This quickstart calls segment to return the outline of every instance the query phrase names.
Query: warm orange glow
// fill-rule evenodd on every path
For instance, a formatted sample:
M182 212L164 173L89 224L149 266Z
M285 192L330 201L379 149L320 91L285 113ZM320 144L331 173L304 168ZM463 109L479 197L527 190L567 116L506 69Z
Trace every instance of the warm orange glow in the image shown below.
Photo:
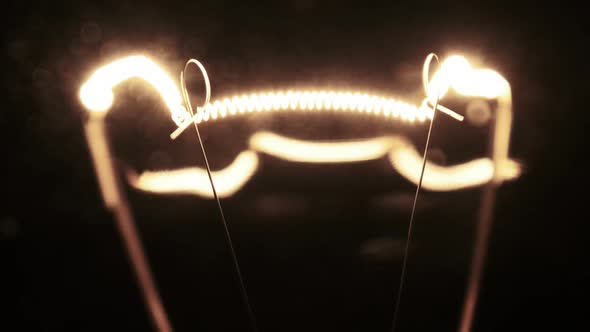
M509 92L509 86L506 80L498 73L489 69L473 69L469 63L464 57L456 55L448 58L442 63L440 70L436 71L425 88L427 96L421 105L417 106L394 99L357 92L322 90L309 90L271 91L231 97L215 101L209 104L196 114L193 119L197 123L224 118L240 114L266 111L323 111L330 110L334 111L366 113L399 119L410 122L418 121L423 122L427 119L431 119L433 114L432 108L428 104L433 105L439 92L442 99L452 87L459 95L489 98L497 98ZM462 121L464 117L439 104L438 110L458 120ZM185 123L170 136L175 139L189 124Z
M509 90L509 86L506 80L497 72L489 69L473 69L469 63L464 57L455 55L448 58L442 63L440 70L435 73L426 88L427 98L432 101L436 98L437 92L440 92L440 98L443 98L450 88L453 88L459 95L489 98L497 98L505 93Z
M283 111L287 110L308 111L317 111L330 110L380 114L386 117L398 117L404 120L412 121L416 120L422 121L431 116L431 112L421 110L414 106L394 99L359 93L322 90L318 91L279 91L237 96L213 102L204 108L204 113L199 115L194 119L198 122L239 114L266 111Z
M183 105L181 95L178 88L166 72L154 62L146 57L142 56L130 56L111 63L96 70L82 86L79 95L82 102L93 114L103 114L107 112L111 106L114 98L112 89L120 83L134 77L142 78L153 86L163 99L171 113L173 119L177 125L181 125L184 120L190 119L190 115Z
M431 191L450 191L457 190L484 185L492 180L494 173L494 164L491 158L480 158L464 163L451 166L439 166L427 160L422 185L423 189ZM403 139L399 139L396 147L389 152L389 161L394 169L410 182L417 184L419 180L422 163L422 157L415 149L412 144ZM506 160L497 171L502 181L511 180L516 178L520 175L521 169L519 164L512 160Z
M330 110L369 113L398 118L411 122L418 121L422 122L428 118L432 118L432 110L424 104L417 106L390 98L354 92L323 90L313 91L282 91L258 93L227 98L210 103L195 115L194 119L197 123L239 114L266 111L281 111L285 110L314 111ZM117 84L134 77L142 78L151 84L163 98L172 115L174 121L180 128L185 128L189 125L184 121L191 117L183 105L181 95L177 86L167 74L156 63L144 56L129 56L97 69L80 89L80 97L84 105L91 111L97 113L106 113L111 106L114 98L112 90ZM427 100L434 101L438 91L442 99L450 88L454 88L459 94L467 96L479 96L487 98L495 98L505 93L509 86L504 78L496 72L488 69L473 69L466 59L460 56L451 56L442 63L441 69L434 74L427 88ZM462 119L461 116L441 106L440 110L458 119Z
M208 198L214 198L213 193L206 169L195 167L164 171L148 171L144 172L138 176L130 175L128 179L131 185L136 188L145 191L161 194L192 194ZM231 196L243 187L254 174L258 167L258 158L256 153L252 151L245 151L240 153L230 165L223 169L211 172L218 196L222 198Z
M179 89L166 73L154 62L143 56L131 56L97 69L80 89L80 97L83 103L93 114L104 115L113 103L113 88L118 84L132 77L140 77L152 84L164 100L178 128L171 136L175 138L194 121L198 123L246 113L276 111L301 111L310 112L325 111L365 113L412 122L422 122L433 117L431 106L440 92L440 99L452 89L460 95L499 99L499 105L496 120L493 159L481 158L459 165L446 167L428 163L424 177L423 188L437 191L452 190L481 185L492 180L499 182L517 177L520 171L517 163L508 159L508 152L511 118L511 100L509 84L501 75L491 69L474 69L463 56L452 56L443 61L440 69L428 80L428 73L424 72L426 97L419 107L394 99L364 93L326 90L307 90L273 91L236 96L215 101L199 109L192 119L183 105ZM230 196L242 187L254 174L258 164L257 151L290 161L314 163L331 163L354 162L380 158L388 154L393 168L414 184L418 181L421 157L415 149L400 137L383 137L352 141L313 142L294 139L267 132L258 132L252 136L249 143L252 150L241 153L229 167L214 173L215 182L221 197ZM205 169L188 168L175 171L145 172L131 182L138 189L160 193L190 193L206 197L213 197ZM439 105L439 110L459 120L463 117ZM103 191L109 192L109 186L103 185ZM100 169L101 161L95 161Z
M345 141L304 141L286 137L269 132L257 132L251 137L249 142L252 149L261 152L289 161L313 163L337 163L354 162L377 159L385 155L389 150L395 141L388 137L382 137L363 140Z
M232 116L249 113L274 111L278 112L287 111L301 111L314 112L325 111L365 113L390 118L395 118L412 123L416 121L423 122L427 119L432 119L433 110L425 104L420 107L391 98L363 93L355 92L324 90L292 90L290 91L273 91L235 96L215 101L202 108L193 118L196 123L212 120L217 120ZM186 122L170 135L174 139L189 126L191 122ZM452 115L456 119L462 120L463 117L445 108L445 113Z
M147 303L157 327L164 332L171 330L151 276L120 185L106 135L104 116L111 107L114 99L113 88L120 83L134 77L142 78L153 86L163 99L178 128L170 135L173 140L193 123L198 123L246 113L276 111L316 111L357 112L399 119L409 122L433 120L435 114L433 108L461 121L463 117L438 103L452 88L458 95L498 99L498 104L494 116L492 158L482 158L452 166L441 166L427 161L421 178L423 158L407 140L398 136L392 136L350 141L304 141L267 132L256 132L249 141L250 150L241 152L229 166L221 170L210 172L200 134L199 140L208 170L196 167L165 171L146 171L139 175L128 172L127 179L132 186L140 190L161 194L191 194L209 198L214 198L213 183L220 198L232 196L244 187L258 169L260 152L290 161L312 163L341 163L371 160L388 155L391 167L409 181L430 191L450 191L488 184L484 193L478 233L478 243L471 277L468 292L467 309L462 330L469 330L479 276L485 251L485 244L493 208L493 196L496 185L519 176L521 166L508 158L512 116L511 85L498 73L489 69L474 69L464 57L452 56L445 60L430 80L428 67L435 54L429 54L423 70L423 80L426 96L418 107L390 98L361 93L326 90L310 91L273 91L232 97L209 103L210 87L205 67L198 61L191 58L187 64L194 63L201 69L206 85L206 96L204 104L194 115L181 73L182 94L169 75L153 61L143 56L131 56L118 60L96 70L80 88L79 98L92 115L84 127L105 206L114 212ZM218 205L225 223L219 199ZM234 256L238 275L240 270Z
M303 141L283 136L270 132L257 132L249 140L251 150L242 152L229 167L212 173L220 197L229 197L241 189L254 174L258 167L258 159L255 151L267 154L280 159L297 162L316 163L340 163L359 162L381 158L388 155L391 166L406 179L414 184L418 183L421 169L422 157L411 143L401 136L386 136L362 140L330 141ZM427 161L422 187L430 191L453 191L482 185L491 181L494 173L493 161L489 158L480 158L462 164L450 166L442 166ZM188 168L171 171L150 171L142 173L139 177L129 177L129 181L134 187L146 191L164 194L194 194L202 197L214 198L205 168ZM508 159L497 172L503 181L517 178L520 174L520 165L516 162Z

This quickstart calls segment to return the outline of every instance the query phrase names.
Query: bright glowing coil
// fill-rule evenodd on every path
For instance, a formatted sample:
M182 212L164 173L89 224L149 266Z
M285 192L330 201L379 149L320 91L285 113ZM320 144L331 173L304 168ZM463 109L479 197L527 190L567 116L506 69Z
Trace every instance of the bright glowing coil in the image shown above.
M92 114L103 116L113 104L113 87L129 78L140 77L150 83L160 94L178 127L171 137L175 138L193 122L199 123L247 113L275 111L316 111L357 112L404 120L408 122L422 122L433 117L431 106L439 92L442 98L451 89L462 95L499 99L495 139L494 156L493 160L485 158L450 167L441 167L428 162L423 185L426 190L454 190L483 184L491 180L498 182L517 177L519 173L518 165L507 157L511 119L510 96L510 85L498 72L487 69L474 69L465 58L458 56L448 57L429 81L427 70L424 74L426 97L419 107L394 99L362 93L325 90L311 91L272 91L231 97L215 101L199 108L193 118L183 105L179 89L163 70L153 61L143 56L131 56L114 62L95 71L80 90L80 98ZM254 134L250 140L251 151L244 152L227 168L216 173L216 181L220 189L220 195L225 197L231 195L241 188L255 172L258 162L255 151L266 153L282 159L301 162L330 163L351 162L380 158L388 153L392 166L410 181L415 183L421 157L411 145L401 138L386 137L350 142L306 142L269 133L260 132ZM205 169L191 168L173 171L146 172L136 178L131 177L132 184L139 189L161 193L190 193L211 198L210 187L204 176ZM439 110L461 121L461 116L439 105Z
M391 98L387 98L366 94L348 92L326 91L279 91L237 96L208 104L194 120L198 123L211 119L224 118L231 115L267 111L284 111L288 110L301 111L319 111L330 110L380 114L386 117L397 117L412 122L416 120L421 122L432 117L432 110L417 107Z
M424 103L419 107L396 99L356 92L333 91L327 90L292 90L290 91L273 91L236 96L215 101L199 109L193 118L196 123L226 118L232 116L250 113L276 111L274 112L289 111L320 111L353 112L379 115L388 118L397 118L412 123L416 121L421 122L432 118L433 110ZM190 124L190 120L182 125L170 135L172 139L177 138ZM445 109L444 112L462 121L463 117L449 110Z
M283 111L287 110L304 111L315 111L329 110L368 113L397 118L411 122L417 121L421 122L432 117L432 109L425 103L417 106L393 99L364 93L323 90L317 91L284 91L257 93L226 98L209 104L202 108L195 114L194 121L198 123L239 114L266 111ZM142 78L151 84L162 97L172 115L174 121L181 131L189 125L186 120L190 119L190 115L182 103L181 93L176 85L166 73L153 61L143 56L130 56L111 63L96 70L82 86L80 92L81 101L92 113L105 114L111 106L114 99L112 89L121 82L134 77ZM488 69L473 69L465 58L460 56L451 56L442 63L440 70L435 73L426 88L427 100L433 101L440 90L441 99L451 87L460 94L468 96L479 96L487 98L495 98L505 93L510 88L504 78L496 72ZM441 106L440 110L457 119L463 119L461 116Z

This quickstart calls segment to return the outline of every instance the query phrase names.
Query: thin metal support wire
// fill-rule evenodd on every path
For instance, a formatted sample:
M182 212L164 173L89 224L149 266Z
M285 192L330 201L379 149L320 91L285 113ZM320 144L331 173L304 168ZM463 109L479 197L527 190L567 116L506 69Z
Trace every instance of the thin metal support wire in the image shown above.
M394 314L391 331L395 332L396 327L399 314L399 307L401 302L401 298L405 280L409 247L411 241L411 237L417 202L422 184L427 158L427 154L428 150L433 126L435 119L440 94L437 93L433 109L433 115L430 123L425 146L420 176L418 184L416 188L407 235L406 245L405 247L399 286L394 312ZM438 64L439 62L438 56L432 52L427 58L424 66L427 73L431 58L436 58Z
M475 242L471 264L470 273L465 295L463 311L461 317L461 321L459 329L460 332L471 332L473 325L473 321L475 314L475 310L479 295L488 244L493 218L493 212L495 203L497 188L497 184L492 181L483 189L482 200L479 212L479 222L477 226Z
M173 330L167 315L150 270L145 253L133 222L133 218L129 210L126 202L112 209L116 218L119 231L126 245L127 251L141 289L144 300L149 311L154 325L159 332L172 332Z
M194 120L194 115L192 107L185 84L185 76L184 74L191 63L195 64L200 68L204 78L206 86L206 99L202 107L198 108L198 111L200 109L208 103L210 96L210 89L209 80L205 69L201 63L194 59L190 59L185 65L184 69L180 75L181 87L184 100L188 110L191 115L191 119L186 121L192 121L194 125L198 138L200 146L206 166L208 176L211 186L218 208L224 229L225 234L232 258L235 270L240 286L241 295L247 310L253 332L258 332L257 322L251 306L235 250L233 244L226 219L224 214L223 209L214 184L210 167L204 146L197 123Z
M147 310L151 318L155 330L159 332L172 332L173 330L155 282L130 209L115 169L105 132L103 117L88 120L85 126L85 132L95 170L106 208L113 214L118 230L123 242Z

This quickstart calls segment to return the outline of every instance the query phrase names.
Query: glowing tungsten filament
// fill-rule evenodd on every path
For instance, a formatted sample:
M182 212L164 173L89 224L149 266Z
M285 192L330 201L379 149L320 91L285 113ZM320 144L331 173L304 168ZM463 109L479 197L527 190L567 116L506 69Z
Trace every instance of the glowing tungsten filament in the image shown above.
M441 99L448 91L452 87L460 94L467 96L479 96L487 98L495 98L505 94L509 91L509 86L503 77L494 71L486 69L473 69L465 58L460 56L451 56L441 64L441 69L434 74L431 80L427 80L427 72L423 72L425 89L427 96L419 107L402 102L391 98L387 99L360 93L329 91L288 91L268 92L224 99L223 102L216 102L206 105L202 111L197 113L192 119L197 123L218 118L218 114L222 113L222 119L228 114L232 115L245 112L280 111L288 108L295 111L329 110L381 114L386 117L392 116L406 121L413 122L417 119L422 122L427 118L432 120L433 112L428 104L433 105L438 93ZM457 120L462 121L464 117L439 104L437 109ZM184 123L170 135L172 139L176 139L190 124Z
M183 105L180 92L173 81L152 61L142 56L131 56L114 62L97 70L81 88L80 95L83 104L94 114L102 116L107 112L113 101L112 89L121 82L131 77L140 77L149 82L162 96L178 127L170 137L175 138L194 121L198 123L246 113L290 110L299 111L323 111L327 110L365 113L401 119L410 122L432 119L433 111L429 105L438 91L444 96L451 88L462 95L489 98L498 98L499 102L495 128L492 166L493 180L497 183L513 177L506 175L514 168L507 156L511 118L510 86L500 74L488 69L473 69L462 56L453 56L444 61L440 70L434 73L431 80L424 79L427 97L419 107L395 99L359 93L326 90L284 91L268 92L237 96L215 101L200 108L192 118ZM250 139L251 149L289 160L304 162L351 162L378 158L387 154L391 142L377 138L371 141L343 142L305 142L282 137L269 133L257 133ZM485 183L488 179L489 167L480 162L478 167L457 168L460 165L444 168L438 168L442 185L435 185L426 174L425 188L432 190L451 190ZM93 142L98 142L95 121L87 125L87 132L98 172L105 173L99 177L105 200L111 203L118 200L105 170L107 162L102 149ZM414 182L414 176L407 166L413 158L407 158L411 151L401 152L395 146L391 147L390 159L395 169L399 171L409 180ZM464 184L458 184L453 178L465 173L450 170L469 170L480 175L464 177ZM461 116L439 105L439 110L461 121ZM236 179L249 178L249 175L227 177ZM184 179L195 172L184 172ZM173 192L174 184L164 191ZM155 179L157 172L151 172L151 179ZM319 153L301 153L305 150ZM184 188L179 191L187 192Z
M449 166L440 166L427 160L422 186L425 190L434 191L451 191L480 186L485 184L491 181L494 175L494 166L493 161L489 158L479 158L461 164ZM392 167L407 180L415 184L419 182L422 157L412 144L400 137L398 137L395 144L389 153L389 160ZM498 171L498 175L503 181L512 180L518 177L521 172L521 166L516 162L512 160L506 160L502 166Z
M210 103L194 116L193 120L197 123L218 119L220 114L222 119L229 115L242 114L246 111L249 113L254 112L283 111L288 109L294 111L325 111L329 110L365 113L397 118L410 122L417 120L421 122L432 118L433 110L424 104L419 107L393 99L358 93L323 90L305 90L303 91L288 91L266 92L232 97ZM185 122L170 135L173 140L180 135L191 123ZM441 108L442 111L461 121L463 117L445 108Z
M328 142L313 142L298 140L286 137L269 132L258 132L249 139L250 147L255 150L261 152L289 161L299 162L322 163L335 163L356 162L376 159L385 155L391 148L395 141L388 137L381 137L363 140Z
M234 115L245 108L250 112L257 111L280 111L288 109L296 111L314 111L339 110L355 111L361 113L372 113L379 114L383 103L387 104L391 110L388 114L396 115L402 113L407 115L403 118L415 118L421 121L432 117L432 112L426 112L412 105L400 103L393 99L386 99L359 93L330 91L285 91L256 93L239 97L227 98L220 102L215 102L204 107L204 114L194 118L197 123L217 118L217 114L222 113Z
M493 70L485 69L473 69L467 60L461 56L451 56L442 63L440 70L435 73L425 88L428 100L433 102L436 97L437 90L440 92L440 99L444 96L451 87L460 94L464 96L474 96L488 98L497 98L509 91L509 84L502 76Z
M388 154L391 166L410 182L417 184L419 180L422 158L413 145L406 139L400 136L386 136L362 140L325 142L321 141L304 141L286 137L270 132L257 132L249 139L250 149L268 154L281 159L295 162L318 163L340 163L357 162L378 159ZM461 164L450 166L440 166L428 161L422 187L427 190L434 191L446 191L457 190L481 185L488 182L493 178L494 166L490 158L480 158ZM520 174L520 165L514 161L508 159L498 172L503 181L517 178Z
M114 62L95 71L88 80L80 89L80 100L90 112L90 116L84 127L87 140L93 160L103 200L106 207L113 213L141 290L145 304L150 314L155 328L160 332L173 332L148 264L132 215L121 188L109 146L105 128L105 116L112 104L114 98L112 89L118 84L130 78L139 77L152 84L164 100L172 115L172 119L179 126L186 122L190 122L190 115L183 106L180 92L174 83L160 67L150 60L142 56L132 56Z
M204 197L213 198L213 193L206 170L198 167L187 168L167 171L146 171L139 175L128 172L127 177L130 184L134 187L141 190L161 194L192 194ZM230 197L243 187L252 177L256 171L259 163L257 154L253 151L242 151L230 165L218 171L213 171L212 176L215 182L217 193L220 198Z
M111 106L114 98L112 89L118 84L130 78L139 77L149 82L160 93L178 128L170 135L174 139L193 122L201 122L249 112L294 110L307 111L326 110L359 112L398 118L409 121L432 119L435 113L430 108L452 88L460 95L498 99L494 120L491 158L481 158L455 166L443 167L427 162L422 186L427 189L439 191L458 189L485 184L480 213L477 240L462 318L460 332L470 331L476 301L493 207L496 187L505 180L516 178L520 171L518 164L508 158L512 116L512 101L510 85L499 73L488 69L473 69L464 57L453 56L443 62L439 71L429 80L427 65L422 72L426 97L419 107L391 99L350 92L320 91L280 91L227 98L202 107L192 116L183 105L180 91L166 73L152 61L142 56L131 56L114 62L97 70L80 89L80 99L92 115L84 127L105 205L114 212L154 323L159 331L168 332L172 330L152 278L127 205L119 187L104 125L104 116ZM418 182L420 156L412 146L399 137L390 137L351 142L304 142L268 133L254 134L250 141L251 150L241 153L231 165L214 173L220 183L221 195L230 196L242 187L254 173L258 166L258 159L255 150L293 161L310 162L349 162L379 158L389 151L389 159L394 169L411 182ZM205 170L196 168L165 172L146 172L138 177L128 175L129 182L138 189L161 193L190 193L211 198L210 186L205 185ZM460 121L464 118L439 104L436 109Z
M112 89L118 84L128 79L136 77L144 79L154 87L163 99L171 113L173 121L179 126L185 121L191 118L183 105L181 95L176 85L166 73L153 61L143 56L130 56L111 63L96 70L87 81L82 86L80 90L80 97L82 102L93 114L100 115L105 114L112 105L114 99Z
M257 170L258 160L256 152L264 153L283 160L306 163L342 163L359 162L378 159L387 155L392 168L410 182L416 184L419 180L422 158L420 154L408 140L399 136L387 136L351 141L305 141L283 136L270 132L256 132L249 140L250 149L241 153L231 165L213 173L220 197L229 197L242 188ZM143 191L164 194L194 194L201 197L214 198L205 169L194 167L170 171L147 171L137 176L128 173L128 182L135 188ZM457 165L443 166L427 161L422 187L430 191L448 191L464 189L485 184L491 180L494 172L494 164L490 158L479 158ZM497 173L503 181L516 179L520 174L520 166L514 160L507 160Z
M96 70L82 86L79 93L80 99L92 116L85 127L87 138L96 169L103 198L108 207L119 205L120 199L116 185L115 174L108 149L107 139L105 135L103 118L112 105L114 97L112 89L120 83L128 79L136 77L144 79L154 87L163 99L170 112L175 123L179 126L190 122L190 114L183 105L180 92L175 84L166 73L153 61L143 56L130 56L111 63Z

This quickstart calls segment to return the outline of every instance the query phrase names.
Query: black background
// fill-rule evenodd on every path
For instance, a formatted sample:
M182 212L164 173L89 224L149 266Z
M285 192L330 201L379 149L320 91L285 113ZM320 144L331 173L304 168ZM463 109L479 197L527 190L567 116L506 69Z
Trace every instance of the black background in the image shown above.
M584 97L588 67L583 52L585 22L578 8L563 4L468 4L461 1L405 4L368 1L352 4L336 1L295 0L267 2L193 1L150 4L115 1L98 4L22 2L4 5L3 89L5 96L0 118L2 129L2 200L0 214L2 328L6 331L30 330L51 331L148 330L152 329L111 216L103 208L82 131L84 115L76 94L80 85L94 67L128 53L144 53L158 60L171 72L178 72L189 57L203 61L211 76L214 97L268 88L318 86L369 90L384 94L419 97L421 63L427 53L465 53L503 74L512 85L515 115L511 155L525 165L524 176L500 189L489 254L475 326L475 331L570 330L587 324L588 298L587 238L588 234L585 124L588 118ZM391 321L413 186L391 176L385 160L339 167L299 165L263 157L263 168L243 191L223 202L261 331L329 330L352 331L388 331ZM185 196L163 198L126 189L169 316L176 330L247 331L248 327L214 202ZM452 193L422 193L400 316L399 331L455 330L457 325L472 245L477 189ZM174 124L166 118L163 105L143 83L132 81L119 88L109 124L115 152L121 163L141 169L159 169L202 164L193 132L187 132L175 143L166 139ZM427 126L409 127L365 118L261 115L202 126L213 168L224 168L243 147L253 129L263 128L302 138L347 138L403 131L422 147ZM434 130L433 158L452 164L485 154L486 129L460 125L441 117ZM191 89L197 99L199 86Z

